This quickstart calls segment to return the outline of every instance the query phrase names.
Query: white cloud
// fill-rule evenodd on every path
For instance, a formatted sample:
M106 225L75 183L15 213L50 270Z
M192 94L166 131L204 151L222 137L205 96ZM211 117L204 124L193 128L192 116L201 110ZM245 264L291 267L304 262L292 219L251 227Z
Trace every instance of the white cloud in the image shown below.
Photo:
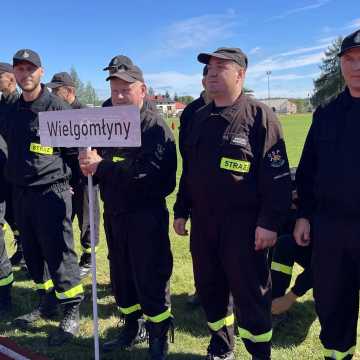
M353 20L345 27L348 29L355 29L355 30L360 28L360 18L358 18Z
M285 56L297 55L306 53L311 52L315 50L319 50L327 48L329 44L327 43L325 43L323 44L310 47L299 48L297 49L282 53L281 52L278 56L284 57Z
M270 80L273 81L290 81L303 79L310 78L314 78L318 76L319 75L319 71L318 73L302 74L293 74L293 73L278 75L270 75ZM266 81L267 83L267 77L264 76L263 81Z
M261 47L258 46L253 48L249 51L250 56L251 55L253 55L259 53L261 51Z
M252 77L262 77L268 70L272 71L301 68L306 66L320 63L324 55L324 52L317 52L317 53L295 57L288 59L281 56L276 56L268 58L249 67L248 74Z
M325 5L332 0L317 0L316 2L310 5L305 6L297 8L291 9L280 14L270 18L269 21L274 20L282 19L294 14L311 10L316 9Z
M163 31L166 33L164 52L171 52L188 49L195 49L208 46L217 41L226 39L234 35L233 28L237 25L238 19L234 11L230 10L222 14L209 14L191 18L184 20L175 22Z
M202 77L202 73L194 74L186 74L174 71L167 71L169 72L150 73L144 75L146 81L148 85L152 87L156 92L160 92L164 93L166 90L173 95L175 92L179 95L190 95L196 97L198 96L202 89L202 85L201 83Z

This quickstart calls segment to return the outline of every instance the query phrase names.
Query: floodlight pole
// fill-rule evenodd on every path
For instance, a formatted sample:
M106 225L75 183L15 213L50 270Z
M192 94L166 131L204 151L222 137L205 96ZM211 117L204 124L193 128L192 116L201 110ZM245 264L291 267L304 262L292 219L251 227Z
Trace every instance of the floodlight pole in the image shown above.
M268 100L270 100L270 76L272 73L272 71L268 70L270 71L266 71L267 78L268 82Z

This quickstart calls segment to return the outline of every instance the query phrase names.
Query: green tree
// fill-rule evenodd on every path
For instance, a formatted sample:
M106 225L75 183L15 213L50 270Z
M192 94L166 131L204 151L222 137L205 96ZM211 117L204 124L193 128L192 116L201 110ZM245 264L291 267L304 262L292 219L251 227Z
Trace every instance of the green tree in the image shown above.
M86 104L91 104L97 106L101 104L101 102L97 95L96 91L93 87L91 83L92 82L87 82L86 87L84 84L81 80L75 68L76 67L71 67L70 72L70 74L75 84L76 92L77 97L81 103Z
M178 99L178 101L183 103L187 105L188 104L194 100L195 99L191 96L179 96Z
M176 92L175 93L173 99L175 101L180 101L178 100L179 98Z
M340 36L339 38L334 41L325 52L325 56L320 66L321 72L320 76L314 81L314 93L311 99L311 102L314 107L327 102L332 98L339 94L344 88L345 84L343 77L341 73L340 62L339 57L336 55L340 52L342 39Z

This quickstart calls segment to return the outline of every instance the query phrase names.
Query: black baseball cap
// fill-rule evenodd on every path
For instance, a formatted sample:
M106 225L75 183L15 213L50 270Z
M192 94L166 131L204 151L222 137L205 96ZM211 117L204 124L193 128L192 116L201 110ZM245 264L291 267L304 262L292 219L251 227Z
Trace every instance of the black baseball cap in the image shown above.
M199 62L206 64L208 64L210 60L211 57L214 57L222 59L231 60L238 64L245 69L246 69L248 65L248 61L247 57L240 48L233 48L221 47L216 50L212 53L200 53L197 58Z
M360 47L360 29L347 36L343 39L341 46L341 50L339 54L338 55L340 58L346 52L351 49Z
M126 66L134 65L131 59L128 57L124 55L118 55L114 57L113 57L110 62L108 66L103 69L104 71L109 70L116 68L121 65L128 65Z
M106 80L107 81L113 78L116 78L132 83L137 81L144 82L143 74L140 68L135 65L127 65L123 64L114 69L110 69L109 74L109 75Z
M18 63L26 61L38 67L41 67L41 61L39 56L35 51L28 49L22 49L18 51L17 51L13 58L13 66L17 65Z
M62 86L76 87L74 82L71 76L66 72L55 73L50 82L45 85L50 88L56 88Z
M11 64L7 63L0 62L0 74L5 73L13 73L13 66Z

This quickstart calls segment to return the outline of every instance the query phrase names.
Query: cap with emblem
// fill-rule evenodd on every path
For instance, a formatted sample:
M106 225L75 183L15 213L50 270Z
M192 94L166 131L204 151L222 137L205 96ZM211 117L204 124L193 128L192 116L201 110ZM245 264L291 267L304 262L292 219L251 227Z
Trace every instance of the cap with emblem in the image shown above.
M41 67L41 61L39 56L35 51L28 49L22 49L18 51L17 51L13 58L13 66L16 66L18 63L26 61L38 67Z
M104 71L109 70L116 68L121 65L128 65L126 66L133 65L133 64L132 60L128 57L123 55L119 55L112 58L108 66L103 69Z
M109 75L106 80L107 81L111 79L116 78L132 83L138 81L144 82L143 74L141 70L138 66L134 65L130 58L122 55L116 57L112 59L108 67Z
M360 29L356 31L344 38L341 45L341 50L339 54L337 55L340 57L345 54L348 50L355 48L360 48Z
M248 61L247 57L242 51L240 48L232 48L222 47L211 53L200 53L197 58L199 62L206 64L208 64L210 60L211 57L215 57L220 59L231 60L238 64L242 67L246 69L248 65Z
M47 83L46 86L50 88L56 88L62 86L76 87L75 86L75 84L71 76L66 72L59 72L61 73L57 73L52 77L51 82Z
M11 64L7 63L0 62L0 74L5 73L13 73L13 68Z

